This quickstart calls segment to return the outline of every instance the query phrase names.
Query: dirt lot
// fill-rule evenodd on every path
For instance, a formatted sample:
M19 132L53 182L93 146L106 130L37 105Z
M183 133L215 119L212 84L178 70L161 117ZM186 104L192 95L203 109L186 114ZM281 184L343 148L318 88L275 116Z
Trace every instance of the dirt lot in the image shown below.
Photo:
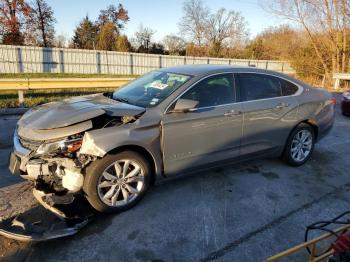
M164 182L152 188L141 203L131 210L115 216L105 216L92 223L75 236L69 238L31 245L5 239L0 237L0 254L2 259L10 261L196 261L207 261L216 259L220 261L259 261L303 241L305 226L318 220L331 218L342 212L350 210L350 178L349 174L350 164L349 158L350 148L350 118L342 117L338 109L336 123L330 135L323 140L316 146L312 159L304 166L297 168L290 167L278 160L261 160L212 170ZM0 215L5 216L33 206L34 202L27 184L17 184L22 180L9 174L6 167L7 155L11 146L11 137L16 121L16 117L1 117L0 122ZM301 261L306 257L304 252L292 258L289 261Z

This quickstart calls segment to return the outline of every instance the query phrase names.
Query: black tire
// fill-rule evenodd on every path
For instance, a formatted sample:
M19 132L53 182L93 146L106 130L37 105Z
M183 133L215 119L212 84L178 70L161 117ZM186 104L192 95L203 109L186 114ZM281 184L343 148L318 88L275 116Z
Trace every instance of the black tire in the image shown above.
M294 166L300 166L307 162L311 156L314 148L315 142L315 134L314 130L310 125L305 123L301 123L294 129L288 138L283 155L283 158L289 165ZM293 158L292 153L292 146L293 140L298 133L303 130L306 130L310 132L312 136L312 140L310 152L308 154L303 160L299 161Z
M149 187L150 183L151 169L149 164L142 155L136 152L130 151L124 151L119 153L115 154L106 155L104 158L96 160L87 167L86 172L83 188L83 190L88 201L92 206L95 209L100 212L107 213L115 213L127 210L131 208L137 204L142 198L145 193ZM140 193L130 202L122 206L114 206L108 205L102 201L99 195L98 188L99 179L106 168L107 168L115 162L124 159L129 159L136 162L141 168L143 173L144 181L143 179L144 186Z

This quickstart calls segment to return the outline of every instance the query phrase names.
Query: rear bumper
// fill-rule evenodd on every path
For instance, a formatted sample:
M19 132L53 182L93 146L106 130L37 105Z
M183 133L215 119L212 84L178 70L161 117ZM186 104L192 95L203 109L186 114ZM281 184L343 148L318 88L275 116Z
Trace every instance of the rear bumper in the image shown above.
M329 133L332 129L333 127L334 121L332 122L328 125L326 127L325 126L323 130L319 132L317 141L319 141L329 134Z
M330 106L326 108L327 109L323 111L324 113L320 115L321 117L319 118L317 123L318 127L318 133L317 142L319 141L329 134L329 133L332 129L335 121L335 106L331 105Z

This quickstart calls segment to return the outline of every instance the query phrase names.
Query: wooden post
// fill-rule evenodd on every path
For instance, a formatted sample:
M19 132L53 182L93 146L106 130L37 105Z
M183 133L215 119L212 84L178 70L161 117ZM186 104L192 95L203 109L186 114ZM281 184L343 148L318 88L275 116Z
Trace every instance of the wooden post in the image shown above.
M325 85L326 77L327 76L323 75L322 82L322 88L325 88Z
M339 89L340 83L340 79L338 78L336 78L335 82L334 89Z
M24 92L23 90L19 90L18 93L19 108L20 107L24 107Z

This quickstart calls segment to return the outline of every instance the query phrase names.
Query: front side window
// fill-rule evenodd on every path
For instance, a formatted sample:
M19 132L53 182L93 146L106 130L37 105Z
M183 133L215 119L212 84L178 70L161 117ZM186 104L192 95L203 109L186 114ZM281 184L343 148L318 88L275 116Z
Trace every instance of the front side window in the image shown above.
M161 71L153 71L127 84L123 87L117 90L113 94L113 99L125 102L131 104L147 108L155 106L161 102L166 98L173 92L191 78L190 76L186 75L179 74Z
M186 99L198 101L197 109L198 108L215 106L232 103L236 101L234 88L233 81L233 74L227 73L228 74L213 75L215 76L208 77L198 83L189 90L183 95L182 94L181 99Z

